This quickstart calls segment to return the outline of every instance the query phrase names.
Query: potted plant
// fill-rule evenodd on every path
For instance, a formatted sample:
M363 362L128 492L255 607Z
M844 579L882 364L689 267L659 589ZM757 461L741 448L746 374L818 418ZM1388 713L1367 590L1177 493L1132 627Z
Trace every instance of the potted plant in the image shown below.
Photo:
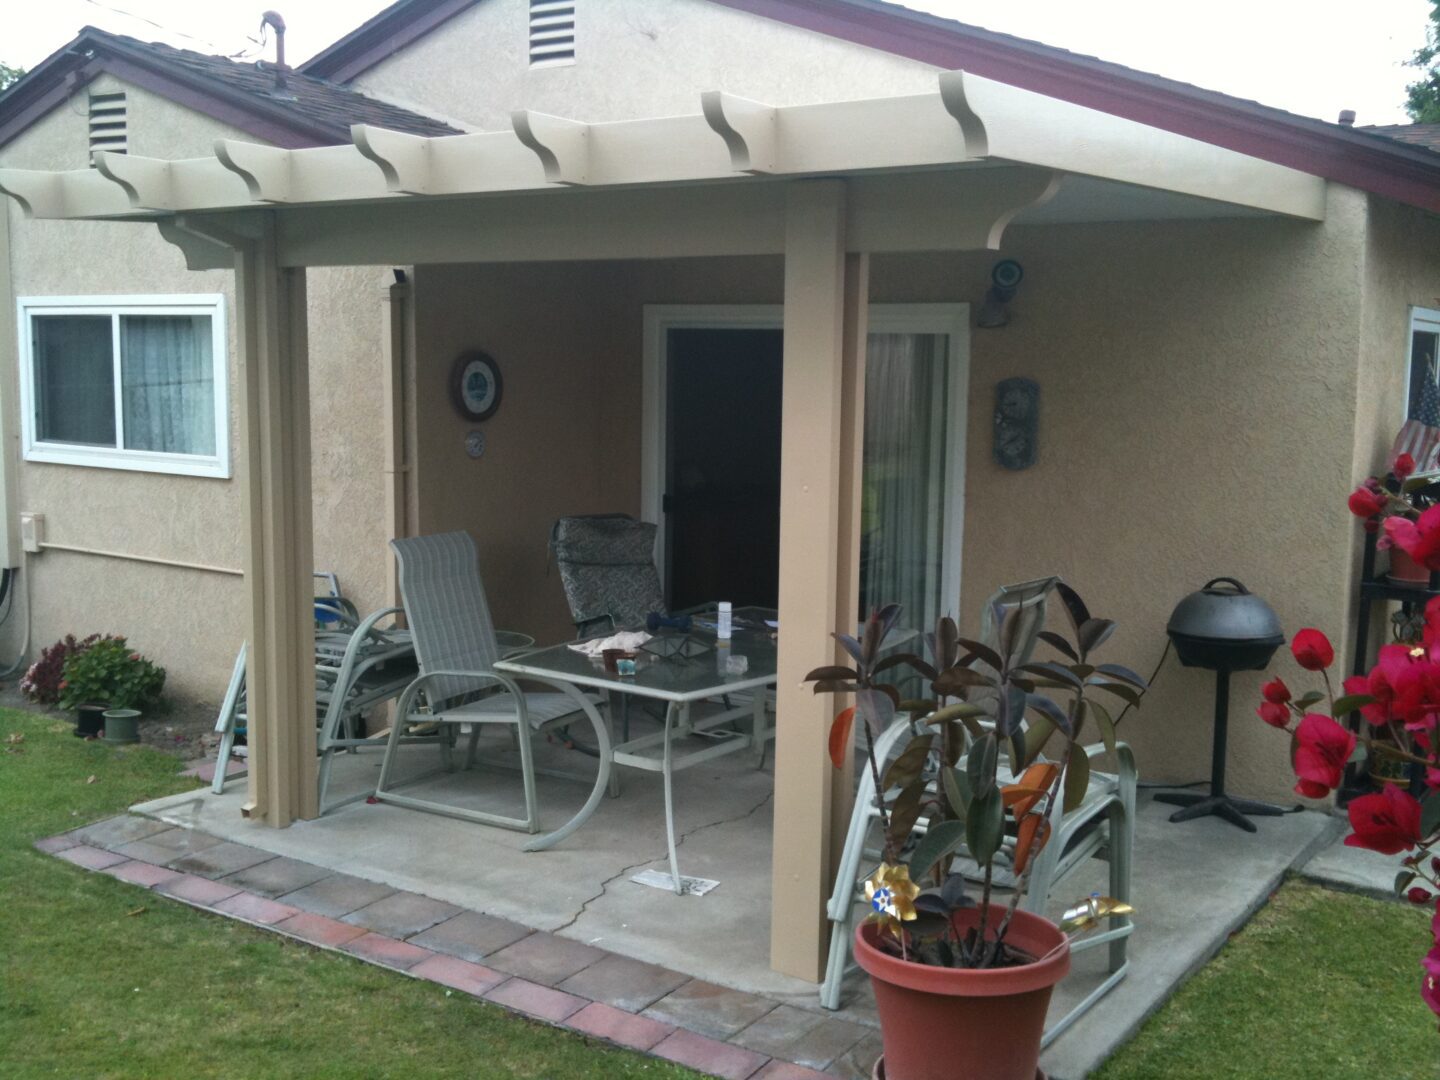
M1349 510L1362 520L1367 531L1384 533L1377 540L1377 549L1390 551L1390 566L1387 577L1394 583L1422 588L1428 585L1432 571L1440 570L1440 506L1437 502L1437 479L1434 475L1414 476L1415 462L1410 454L1397 455L1391 470L1384 479L1371 475L1348 499Z
M70 634L42 650L40 657L29 667L19 683L19 688L30 701L53 707L60 704L63 693L64 679L63 668L67 659L87 649L100 639L100 635L93 634L79 641ZM75 736L91 738L98 736L103 722L104 703L96 702L80 702L75 706L76 718Z
M1440 813L1440 622L1440 597L1428 602L1420 641L1382 646L1376 665L1366 674L1344 679L1344 695L1336 699L1328 671L1335 653L1324 633L1312 628L1301 629L1292 641L1292 654L1303 669L1321 674L1326 689L1295 696L1278 677L1263 685L1259 716L1269 724L1290 734L1292 765L1297 777L1296 792L1310 798L1325 798L1342 785L1346 766L1378 755L1406 766L1406 782L1383 782L1377 792L1352 798L1346 806L1351 831L1343 844L1394 856L1403 854L1394 884L1395 892L1432 911L1432 946L1422 959L1421 996L1427 1006L1440 1017ZM1342 726L1338 718L1357 711L1364 720L1359 735Z
M884 654L900 609L893 604L869 616L859 639L834 635L855 666L824 666L807 675L817 691L855 695L855 705L837 714L828 739L833 764L842 766L858 719L884 831L882 863L864 886L872 910L856 932L855 957L874 985L885 1052L875 1072L892 1080L937 1080L963 1075L996 1080L1034 1080L1051 989L1069 972L1069 932L1090 929L1107 915L1130 914L1130 906L1096 895L1067 914L1061 925L1020 909L1036 856L1048 840L1050 812L1057 799L1073 810L1086 797L1090 760L1078 743L1089 730L1113 747L1116 723L1096 690L1136 706L1147 683L1127 667L1093 663L1089 655L1114 632L1114 622L1092 617L1078 594L1058 584L1074 637L1039 632L1061 659L1025 663L1025 610L1016 605L1000 616L997 648L960 637L952 620L942 618L929 642L930 660L908 653ZM882 774L874 749L876 738L903 712L925 722ZM902 667L922 676L935 698L905 703L882 675ZM1013 889L1003 902L995 893L995 871L1008 828L1013 834ZM975 865L979 896L951 866L962 846ZM922 816L930 823L906 862L901 856Z
M104 738L109 743L133 743L139 741L138 724L142 709L158 700L165 681L165 671L130 648L124 636L106 636L65 660L61 685L61 704L69 707L85 702L104 701L107 707L104 712Z

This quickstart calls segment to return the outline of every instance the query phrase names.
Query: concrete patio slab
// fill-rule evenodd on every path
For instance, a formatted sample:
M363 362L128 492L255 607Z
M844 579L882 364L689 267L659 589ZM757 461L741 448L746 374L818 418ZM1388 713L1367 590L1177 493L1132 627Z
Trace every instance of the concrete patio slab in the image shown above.
M131 841L114 847L118 852L132 858L157 863L165 863L218 846L222 842L215 837L192 829L172 828L152 833L141 839Z
M1389 900L1398 899L1394 886L1398 869L1398 860L1393 856L1386 856L1373 851L1344 845L1342 834L1298 869L1303 876L1329 887L1362 893ZM1349 828L1342 824L1342 830L1347 833Z
M837 1014L820 1011L814 986L769 969L771 776L734 757L689 770L676 802L682 871L719 880L722 886L703 897L680 897L630 881L637 869L666 866L659 777L622 770L622 797L606 800L584 829L549 852L525 853L526 835L387 805L358 802L319 819L275 831L240 818L243 785L220 796L193 791L137 807L135 811L402 891L345 916L345 921L452 956L424 960L484 961L487 970L530 929L684 975L750 1006L729 1010L693 1003L689 982L644 1008L642 1016L708 1037L769 1047L789 1043L793 1055L814 1063L859 1029L877 1024L867 982L852 976ZM1042 1062L1053 1080L1080 1080L1124 1040L1266 900L1286 873L1326 846L1344 823L1314 811L1256 820L1258 834L1246 834L1215 818L1171 825L1166 808L1142 795L1138 814L1134 902L1140 912L1128 976L1089 1016L1050 1047ZM526 999L533 1016L554 1012L584 983L606 1006L603 972L585 976L594 959L567 973L564 963L517 973L507 994ZM520 795L516 777L477 769L445 775L427 783L427 792L473 808L514 810ZM1105 977L1104 948L1077 955L1072 973L1057 993L1051 1019L1062 1015ZM587 785L545 778L541 786L542 824L554 829L584 801ZM336 761L332 791L361 791L374 781L378 755L347 755ZM835 1076L868 1076L879 1046L874 1036L865 1035L825 1066ZM1108 891L1103 864L1083 868L1053 900L1057 911L1089 891ZM391 903L441 912L375 926ZM538 753L539 765L576 767L576 756L547 745ZM432 766L434 753L423 747L401 760L402 773ZM767 1025L755 1026L778 1005L790 1007ZM798 1012L820 1018L808 1030Z
M225 876L221 879L256 894L274 899L312 884L329 875L329 871L302 860L280 857L265 860Z
M160 832L170 831L165 822L142 818L129 814L122 814L75 830L69 835L79 842L98 847L114 848L127 843L144 839Z
M226 841L177 857L172 856L169 864L173 868L207 878L218 879L274 858L274 853L257 847ZM127 853L137 846L127 844Z

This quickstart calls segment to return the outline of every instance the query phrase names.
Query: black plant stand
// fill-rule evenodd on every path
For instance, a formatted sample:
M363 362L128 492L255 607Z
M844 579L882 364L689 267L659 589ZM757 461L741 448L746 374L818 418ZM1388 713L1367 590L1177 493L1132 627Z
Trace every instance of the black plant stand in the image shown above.
M1229 670L1220 668L1217 673L1210 790L1208 794L1188 792L1169 792L1156 795L1154 800L1183 807L1170 816L1170 822L1182 822L1209 815L1217 816L1248 832L1255 833L1258 827L1246 816L1279 816L1286 811L1267 803L1228 796L1224 789L1227 746Z

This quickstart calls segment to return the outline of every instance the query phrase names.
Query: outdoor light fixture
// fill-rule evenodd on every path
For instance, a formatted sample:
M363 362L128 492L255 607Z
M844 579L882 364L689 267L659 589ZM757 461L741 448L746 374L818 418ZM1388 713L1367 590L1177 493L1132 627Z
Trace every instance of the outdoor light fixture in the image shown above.
M1008 259L997 262L992 269L992 285L981 304L976 321L978 328L998 328L1007 325L1010 317L1007 305L1017 292L1024 275L1023 268L1019 262Z

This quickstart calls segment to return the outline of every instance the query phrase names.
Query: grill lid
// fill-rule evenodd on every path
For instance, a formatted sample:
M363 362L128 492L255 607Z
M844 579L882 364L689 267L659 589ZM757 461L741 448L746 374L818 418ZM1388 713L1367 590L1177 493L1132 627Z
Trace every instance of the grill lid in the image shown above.
M1251 593L1237 579L1222 577L1208 581L1202 589L1187 596L1175 608L1167 626L1167 632L1175 644L1183 665L1219 669L1241 670L1262 668L1285 638L1277 616L1265 601Z

